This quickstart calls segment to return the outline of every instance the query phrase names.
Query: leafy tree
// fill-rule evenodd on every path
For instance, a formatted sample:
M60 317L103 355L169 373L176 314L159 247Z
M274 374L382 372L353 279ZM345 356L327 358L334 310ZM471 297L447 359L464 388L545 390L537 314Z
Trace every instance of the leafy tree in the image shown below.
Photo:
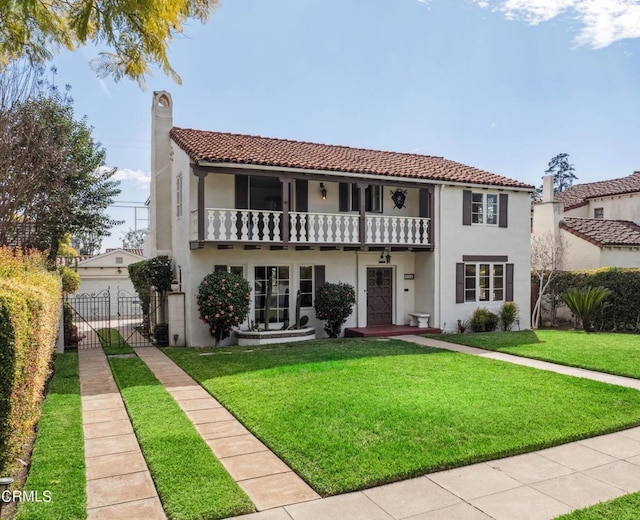
M58 248L57 252L57 256L66 257L74 257L78 256L78 252L72 245L72 239L70 233L66 233L61 239ZM67 291L70 292L75 292L73 291Z
M40 64L50 59L54 50L61 48L73 50L88 43L103 45L109 48L111 52L102 52L92 65L98 74L103 77L110 76L117 81L124 77L136 80L142 86L152 64L160 67L164 73L180 83L180 78L171 66L167 54L168 46L175 36L182 33L184 23L191 19L207 22L216 5L218 0L148 0L144 1L128 0L121 1L107 0L50 0L46 2L30 0L6 0L0 3L0 68L24 56L31 64Z
M122 235L123 245L124 248L133 249L139 249L144 247L145 240L149 230L145 228L136 230L130 229Z
M575 169L573 165L569 163L569 155L566 153L560 153L551 159L545 172L548 175L554 175L554 193L559 193L564 191L568 188L572 186L574 180L579 179L574 173Z
M119 223L108 217L106 210L119 191L117 182L110 179L116 171L103 168L106 152L91 136L92 129L85 119L76 120L69 91L62 93L54 89L38 88L26 99L5 94L11 85L11 81L0 84L0 99L4 104L0 109L0 243L15 245L49 252L49 261L53 262L61 242L68 233L72 235L93 234L108 236L110 227Z
M84 231L77 234L72 238L71 245L77 250L80 255L86 255L90 256L97 255L100 251L102 244L102 237L97 233Z

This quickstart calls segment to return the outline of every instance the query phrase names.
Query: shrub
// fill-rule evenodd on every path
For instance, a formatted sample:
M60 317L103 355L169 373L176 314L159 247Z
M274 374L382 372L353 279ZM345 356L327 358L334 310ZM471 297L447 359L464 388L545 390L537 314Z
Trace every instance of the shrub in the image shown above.
M157 346L169 346L169 327L167 323L159 323L154 326L153 335Z
M128 265L128 270L130 279L141 302L141 308L143 315L143 328L145 332L149 332L150 297L151 286L152 284L148 278L146 268L147 260L136 262Z
M605 299L611 294L610 290L603 287L593 287L589 286L584 288L570 288L563 292L561 296L562 301L567 304L573 314L581 320L584 329L587 333L593 330L592 324L594 319L598 312L602 309Z
M335 283L326 282L318 288L314 304L317 318L326 321L325 330L330 338L336 338L340 336L342 327L346 320L351 315L355 301L355 290L350 284L341 282Z
M491 332L496 330L499 319L497 315L484 308L476 308L469 321L469 325L473 332Z
M66 266L59 266L59 272L61 277L62 283L62 288L63 292L68 293L75 293L79 289L81 282L80 276L77 272L70 268Z
M217 347L221 340L229 336L232 327L240 325L247 317L249 310L251 289L248 282L239 275L223 272L212 272L206 276L200 284L198 289L197 302L200 314L200 319L209 325L210 334L215 338Z
M19 455L30 439L39 416L43 390L54 351L60 309L61 281L58 275L45 269L44 257L38 254L23 255L6 248L0 248L0 475L10 474L15 469Z
M624 331L631 331L640 332L640 268L602 268L596 270L563 272L554 282L552 290L555 295L560 295L570 287L583 288L589 286L600 286L608 289L612 292L607 299L607 303L594 318L592 325L599 330Z
M515 302L504 302L499 311L499 315L501 326L501 331L509 331L512 329L513 325L519 318L519 308Z
M173 281L173 272L171 260L168 256L162 255L145 261L144 269L146 278L152 286L156 288L156 290L161 292L170 290L172 279Z
M69 350L77 349L79 342L83 340L86 336L78 333L78 327L74 323L74 311L70 304L66 300L63 304L63 315L64 337L64 343L65 349L71 349Z

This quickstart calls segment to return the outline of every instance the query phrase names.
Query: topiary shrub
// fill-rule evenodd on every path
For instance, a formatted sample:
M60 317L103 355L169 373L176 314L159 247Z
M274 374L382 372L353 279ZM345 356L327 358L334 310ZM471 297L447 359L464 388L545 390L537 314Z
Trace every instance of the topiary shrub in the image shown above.
M326 321L325 331L330 338L335 338L340 337L342 326L351 314L356 301L354 288L350 284L341 282L337 283L326 282L318 288L314 304L317 318Z
M491 332L496 330L499 319L497 315L484 308L476 308L469 321L469 325L473 332Z
M519 308L515 302L504 302L500 309L499 314L501 329L503 331L509 331L512 329L513 325L519 318Z
M210 333L215 338L217 347L220 341L228 337L232 328L240 325L247 317L249 310L251 289L248 282L240 275L224 272L212 272L206 276L200 284L198 289L197 302L201 320L208 324Z
M153 335L155 342L157 346L169 346L169 327L167 323L159 323L154 326Z

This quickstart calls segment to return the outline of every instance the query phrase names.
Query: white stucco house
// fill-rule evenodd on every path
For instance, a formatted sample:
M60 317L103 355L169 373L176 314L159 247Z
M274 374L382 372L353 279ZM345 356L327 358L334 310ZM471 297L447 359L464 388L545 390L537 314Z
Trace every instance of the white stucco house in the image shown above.
M165 91L153 95L150 224L145 256L170 255L184 298L184 338L176 343L196 346L213 345L206 325L200 320L195 297L200 281L214 269L241 273L253 288L249 320L260 322L266 278L273 273L277 304L274 312L282 322L292 315L296 291L301 289L303 310L322 337L324 328L315 318L313 306L315 288L325 281L351 283L356 290L357 304L345 327L409 324L409 313L429 313L431 326L452 331L479 306L497 311L504 301L515 301L520 307L520 329L530 327L530 196L533 186L439 157L372 150L174 127L172 97Z
M118 315L118 294L133 297L137 294L129 277L128 265L144 260L141 250L111 249L104 253L83 259L73 266L80 276L81 284L76 294L99 294L108 290L110 295L110 314L113 318Z
M640 170L626 177L616 179L576 185L561 193L553 195L553 177L548 175L544 178L542 203L533 206L532 234L552 233L562 238L566 248L562 264L563 270L590 269L605 267L640 267Z

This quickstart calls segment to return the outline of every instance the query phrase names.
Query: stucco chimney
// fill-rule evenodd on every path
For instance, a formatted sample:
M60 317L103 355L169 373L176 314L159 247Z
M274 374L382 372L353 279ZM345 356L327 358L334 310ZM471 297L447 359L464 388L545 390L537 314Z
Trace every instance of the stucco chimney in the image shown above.
M171 157L170 131L173 126L172 99L170 93L163 91L155 91L153 95L151 133L151 176L149 218L149 234L151 238L149 246L149 252L152 257L161 254L171 254L172 235L171 222L171 206L172 202L171 193L172 186L171 169L172 164Z
M547 175L543 177L542 202L553 202L554 196L554 175Z

